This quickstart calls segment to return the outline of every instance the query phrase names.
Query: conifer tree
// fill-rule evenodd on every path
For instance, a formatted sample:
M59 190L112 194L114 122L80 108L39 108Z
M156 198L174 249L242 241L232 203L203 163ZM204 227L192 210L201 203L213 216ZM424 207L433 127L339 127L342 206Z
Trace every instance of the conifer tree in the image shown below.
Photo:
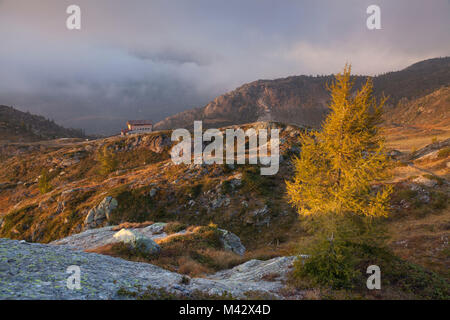
M321 131L313 131L301 135L300 141L302 145L300 156L294 159L295 173L292 181L286 181L288 198L307 226L314 231L314 240L305 250L311 255L306 263L295 263L298 274L312 276L320 283L340 287L348 285L355 276L357 261L353 247L349 244L380 245L384 239L377 224L373 223L376 218L388 216L389 199L393 189L389 186L375 185L388 177L390 163L384 148L384 140L379 129L385 97L378 103L373 96L373 86L370 78L355 94L352 90L353 82L350 77L351 67L346 65L343 74L337 74L329 89L331 93L330 112L323 124Z
M302 150L299 158L294 159L295 173L293 181L287 181L287 191L290 203L296 208L299 214L304 216L329 214L337 216L347 214L375 217L388 216L388 202L391 191L391 187L383 187L376 191L373 188L373 183L382 181L388 177L389 161L384 148L384 140L380 132L382 109L385 99L378 103L373 96L373 86L370 78L355 95L351 91L353 83L350 79L351 66L346 66L343 73L336 75L336 79L329 89L331 93L330 113L325 120L321 132L315 131L301 135Z

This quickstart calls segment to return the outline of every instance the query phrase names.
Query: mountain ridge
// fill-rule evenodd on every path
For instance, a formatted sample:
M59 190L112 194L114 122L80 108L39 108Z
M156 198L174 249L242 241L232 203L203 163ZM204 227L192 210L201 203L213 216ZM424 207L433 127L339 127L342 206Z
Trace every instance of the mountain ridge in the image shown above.
M269 120L318 128L328 111L329 94L325 86L333 80L334 75L320 76L309 76L301 75L271 80L257 80L243 85L231 91L217 97L203 107L194 108L171 116L155 124L155 129L171 129L180 127L191 128L194 120L202 120L205 127L218 127L222 126ZM374 92L377 97L384 95L388 96L387 109L395 108L401 99L416 99L424 96L442 87L450 84L450 57L444 57L420 61L400 71L390 72L371 77L374 83ZM356 89L369 77L365 76L354 76Z
M32 114L28 112L23 112L12 107L0 105L0 141L17 142L30 142L60 138L84 138L85 136L82 130L65 128L42 116Z

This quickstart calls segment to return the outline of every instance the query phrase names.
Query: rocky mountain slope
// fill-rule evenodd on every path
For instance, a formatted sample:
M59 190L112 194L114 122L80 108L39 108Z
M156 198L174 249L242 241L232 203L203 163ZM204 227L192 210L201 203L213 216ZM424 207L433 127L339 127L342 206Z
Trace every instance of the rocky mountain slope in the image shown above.
M60 138L83 138L85 134L80 130L63 128L52 121L44 118L44 117L20 111L11 107L0 105L0 142L25 142L36 141Z
M176 128L191 128L194 120L203 120L205 127L219 127L227 125L240 124L264 120L270 120L314 127L318 127L328 111L327 104L330 95L326 89L326 84L331 82L333 76L295 76L281 79L269 80L260 80L246 84L230 92L216 98L204 107L186 111L172 116L156 124L155 128L163 129ZM383 94L389 97L388 105L395 109L399 101L417 99L450 84L450 57L426 60L415 64L403 70L380 75L373 78L375 93L379 97ZM357 76L355 82L356 87L360 86L367 77Z
M401 99L395 108L388 109L386 115L386 124L389 125L405 126L446 128L450 129L450 86L445 86L438 89L429 94L419 98L413 99Z

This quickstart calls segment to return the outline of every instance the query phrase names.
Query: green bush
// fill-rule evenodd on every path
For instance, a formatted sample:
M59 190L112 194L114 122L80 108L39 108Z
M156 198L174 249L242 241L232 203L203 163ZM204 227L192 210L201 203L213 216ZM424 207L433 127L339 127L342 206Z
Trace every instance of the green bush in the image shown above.
M314 286L330 287L334 289L351 289L355 293L367 294L366 282L367 278L366 270L369 265L379 265L381 272L381 287L384 292L402 292L415 299L442 299L446 300L450 298L450 284L446 279L433 272L427 270L422 267L401 259L393 254L391 250L386 247L379 247L366 244L356 244L347 242L336 246L336 254L324 254L330 249L328 245L323 244L316 249L316 254L303 260L297 259L294 264L294 276Z
M273 189L276 187L273 176L265 176L261 175L259 167L255 166L251 166L244 169L242 173L242 188L241 188L244 193L255 192L263 196L267 196L274 195Z
M349 289L353 287L356 280L360 274L356 267L358 262L351 249L338 242L325 239L317 242L309 248L310 257L306 259L298 258L294 264L294 276L298 278L306 278L315 285L326 286L335 289Z

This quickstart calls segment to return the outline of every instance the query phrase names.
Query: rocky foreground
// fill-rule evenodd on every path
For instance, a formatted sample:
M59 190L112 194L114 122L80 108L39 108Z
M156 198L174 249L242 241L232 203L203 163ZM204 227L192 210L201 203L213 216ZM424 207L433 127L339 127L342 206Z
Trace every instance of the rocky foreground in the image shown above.
M0 299L122 299L126 297L120 295L121 291L137 292L141 288L151 287L156 289L161 288L168 292L189 297L196 292L200 292L211 295L221 295L225 293L237 298L245 298L251 292L257 292L275 297L279 297L286 275L294 261L294 257L280 257L266 261L252 260L228 270L222 271L204 278L196 278L188 279L184 276L147 263L132 262L118 258L70 249L68 246L46 245L6 239L0 239ZM68 289L67 280L73 273L67 272L68 266L80 266L81 274L81 289ZM267 281L263 280L264 276L277 274L277 278Z

